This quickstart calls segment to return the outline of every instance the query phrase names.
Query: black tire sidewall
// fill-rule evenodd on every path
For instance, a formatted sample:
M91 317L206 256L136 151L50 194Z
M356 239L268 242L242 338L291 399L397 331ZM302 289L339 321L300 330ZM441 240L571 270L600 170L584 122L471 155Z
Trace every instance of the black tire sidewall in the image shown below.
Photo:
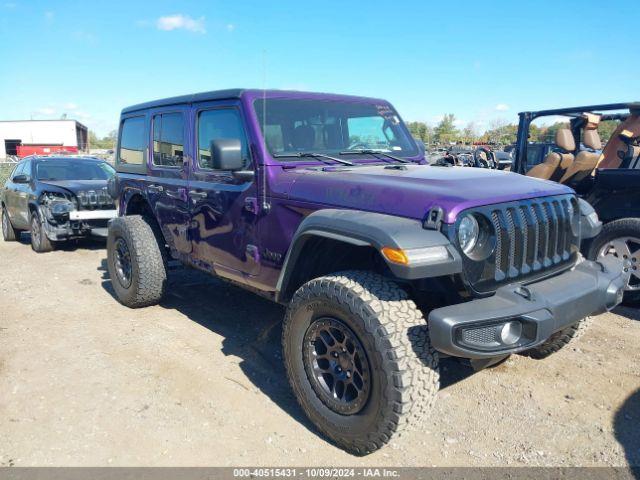
M39 215L36 211L33 211L31 215L30 222L30 227L31 245L33 250L38 253L42 253L44 251L43 246L43 237L42 237L44 233L42 228L41 221ZM34 225L38 232L38 242L36 243L34 239L33 233L34 229Z
M5 208L2 208L2 220L1 218L2 225L1 225L3 236L4 241L14 241L17 237L17 233L13 227L7 213Z
M135 243L132 238L129 229L125 227L124 222L120 221L114 221L109 229L107 244L107 262L110 279L117 296L126 304L131 302L136 298L139 280L139 267L135 253ZM129 250L131 259L131 283L128 288L121 284L116 271L114 250L117 239L122 239L126 244Z
M365 330L361 320L342 305L334 300L326 297L316 297L302 300L291 313L288 334L285 338L284 355L288 369L298 391L300 401L304 403L307 411L316 425L321 425L330 437L342 439L347 442L352 438L359 441L370 432L377 430L382 417L388 380L381 357L376 348L374 338ZM352 415L342 415L335 412L323 403L314 390L305 370L303 356L303 346L305 333L313 321L321 317L333 317L345 323L356 335L364 348L370 367L371 385L369 397L363 409Z

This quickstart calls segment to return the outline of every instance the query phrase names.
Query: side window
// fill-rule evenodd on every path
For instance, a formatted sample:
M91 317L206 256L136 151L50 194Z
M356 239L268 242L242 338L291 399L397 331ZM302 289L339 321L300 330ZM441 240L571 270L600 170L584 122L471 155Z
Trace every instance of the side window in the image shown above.
M153 163L158 166L173 167L177 167L182 166L184 153L184 121L182 113L167 113L153 116Z
M30 176L32 176L32 161L30 160L28 160L24 162L24 164L21 173Z
M144 162L144 153L146 145L145 130L145 117L132 117L124 120L122 125L120 141L120 147L118 153L118 157L119 163L133 165L142 165Z
M224 109L209 110L201 111L198 115L198 163L201 169L213 169L211 149L211 142L220 139L240 139L242 146L242 154L245 161L245 168L249 163L249 158L247 142L241 116L237 109L233 108L222 108Z

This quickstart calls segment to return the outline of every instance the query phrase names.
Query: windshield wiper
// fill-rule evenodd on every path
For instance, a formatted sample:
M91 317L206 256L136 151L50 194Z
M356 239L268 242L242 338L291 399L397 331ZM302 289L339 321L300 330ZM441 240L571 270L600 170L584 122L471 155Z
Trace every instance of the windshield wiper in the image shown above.
M353 150L341 151L339 155L363 154L370 155L375 155L387 157L389 159L397 161L401 163L414 163L409 160L404 159L384 152L370 149L359 149L357 150Z
M312 152L296 152L298 153L284 154L278 154L272 155L277 158L286 157L311 158L318 158L326 164L331 165L331 163L324 160L324 159L328 159L341 164L352 166L354 166L354 163L347 160L341 159L335 157L320 153Z

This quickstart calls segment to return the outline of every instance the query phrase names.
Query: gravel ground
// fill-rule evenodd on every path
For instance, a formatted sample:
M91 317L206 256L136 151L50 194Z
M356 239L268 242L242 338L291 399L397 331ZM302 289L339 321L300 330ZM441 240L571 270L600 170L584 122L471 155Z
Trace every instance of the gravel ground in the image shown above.
M115 302L105 268L103 244L89 243L42 255L33 254L24 236L22 243L0 243L0 466L194 466L252 465L449 466L543 465L547 466L640 465L640 311L625 308L597 317L583 338L543 362L515 355L499 366L476 373L454 360L443 361L442 386L436 406L424 430L406 434L386 448L366 457L353 457L325 441L305 419L290 392L283 371L279 341L283 308L190 269L172 272L168 298L159 306L133 311Z

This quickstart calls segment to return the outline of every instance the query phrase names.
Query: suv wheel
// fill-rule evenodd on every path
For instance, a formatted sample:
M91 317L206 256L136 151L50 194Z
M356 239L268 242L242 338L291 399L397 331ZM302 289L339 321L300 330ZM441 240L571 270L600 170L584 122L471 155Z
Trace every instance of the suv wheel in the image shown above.
M2 229L3 237L4 241L15 241L19 238L20 232L14 228L5 209L3 207L2 212Z
M165 262L152 228L142 216L128 216L114 219L110 224L107 242L107 260L110 279L117 298L122 304L131 308L138 308L157 304L162 298L165 291L167 278Z
M581 337L583 333L587 330L591 323L592 317L587 317L551 335L548 340L536 347L524 352L524 354L532 358L539 359L543 359L555 353L571 342L572 340L576 340Z
M377 450L408 426L418 426L430 409L439 388L438 353L431 347L426 322L421 312L398 285L372 272L347 271L308 281L297 291L288 308L283 327L283 351L289 381L300 405L312 422L335 443L350 452L361 455Z
M624 299L626 303L640 303L640 219L627 218L613 221L604 225L602 232L592 241L589 249L588 258L594 260L607 256L614 256L622 260L624 272L629 274L629 280L625 290Z
M33 250L38 253L43 253L53 251L54 246L47 236L42 224L42 221L37 211L31 212L30 226L31 246Z

